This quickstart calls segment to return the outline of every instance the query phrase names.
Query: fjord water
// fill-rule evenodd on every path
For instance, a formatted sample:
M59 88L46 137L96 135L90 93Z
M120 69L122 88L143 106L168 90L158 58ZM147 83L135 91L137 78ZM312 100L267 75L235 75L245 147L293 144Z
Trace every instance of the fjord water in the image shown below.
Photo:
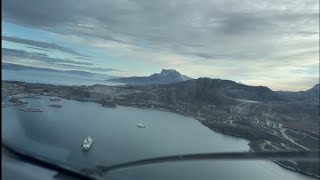
M59 104L63 105L62 109L49 107L48 104L52 104L47 96L40 99L26 99L29 104L19 106L2 108L2 138L9 142L13 145L35 155L41 156L77 168L93 168L97 165L108 165L146 158L187 153L249 151L248 141L243 139L221 134L210 130L191 117L187 117L173 113L155 110L120 107L113 109L103 108L100 104L89 102L81 102L63 99ZM108 179L162 179L200 179L210 180L215 179L252 179L267 180L272 179L305 180L313 178L287 170L270 161L226 161L220 160L218 161L201 161L170 163L146 166L115 171L107 175ZM95 140L89 152L82 152L81 145L86 136L90 136ZM44 112L21 112L18 108L39 108ZM137 128L136 123L144 123L147 128Z

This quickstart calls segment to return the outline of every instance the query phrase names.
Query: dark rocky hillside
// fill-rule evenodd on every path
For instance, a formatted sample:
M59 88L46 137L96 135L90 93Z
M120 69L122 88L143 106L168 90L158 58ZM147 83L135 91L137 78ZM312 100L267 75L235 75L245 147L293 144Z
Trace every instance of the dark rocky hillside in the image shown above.
M266 87L260 86L250 86L236 83L236 82L228 80L215 79L205 78L196 79L185 81L162 85L144 86L140 86L140 89L144 92L136 95L141 95L145 98L149 98L171 103L174 103L180 101L191 103L208 104L216 104L220 105L225 104L234 104L239 101L236 99L241 99L245 100L266 102L282 100L281 96ZM152 94L154 95L147 95Z
M306 91L293 92L285 91L279 91L275 92L277 93L282 96L282 97L287 99L288 101L293 102L305 104L315 104L315 105L319 104L319 92L320 94L319 87L319 83L312 88Z

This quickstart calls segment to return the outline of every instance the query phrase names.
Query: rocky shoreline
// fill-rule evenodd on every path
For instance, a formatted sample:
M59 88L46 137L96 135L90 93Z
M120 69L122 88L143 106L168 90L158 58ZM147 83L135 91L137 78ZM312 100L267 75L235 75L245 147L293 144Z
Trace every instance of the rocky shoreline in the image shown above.
M220 129L209 126L204 123L202 123L203 125L216 132L217 132L233 136L246 139L250 141L250 143L248 144L250 148L250 151L256 152L260 152L264 150L258 147L261 145L259 142L254 141L246 136L240 135L236 133L232 133L224 131ZM283 168L297 172L310 176L317 178L320 178L320 176L319 176L315 174L309 173L300 169L289 166L282 162L278 161L272 161ZM317 161L316 163L318 163Z
M199 121L201 124L207 127L213 131L228 135L245 139L250 141L249 145L250 149L249 151L258 152L264 151L264 149L259 148L261 142L259 141L255 141L255 138L247 135L245 135L230 131L230 132L227 131L223 128L219 128L216 126L212 126L208 125L208 121L200 117L194 116L189 113L183 113L175 111L171 109L161 108L156 108L156 107L145 104L124 103L111 103L106 105L104 104L106 103L97 101L83 100L74 99L72 100L77 100L83 102L95 102L100 103L103 107L112 108L116 108L117 106L138 108L141 109L149 109L153 110L164 111L179 114L188 117L192 117ZM317 178L320 178L320 176L314 175L316 174L309 173L300 169L289 166L282 162L278 161L272 161L281 167L289 170L294 171L299 173ZM62 98L64 97L59 97Z
M259 141L255 141L255 138L250 136L241 134L234 132L229 132L225 130L223 129L225 128L217 128L217 126L211 126L207 124L208 121L200 117L194 116L190 114L178 112L171 109L161 108L150 107L150 106L145 104L123 103L117 103L117 105L125 107L131 107L143 109L149 109L176 113L184 116L196 118L194 119L197 120L203 125L207 127L213 131L228 135L246 139L250 141L249 146L251 151L256 152L260 152L265 150L260 148L259 147L261 142ZM276 161L272 161L281 167L290 170L306 175L311 176L316 178L320 178L320 176L319 176L315 174L309 173L300 169L292 167L287 165L282 162ZM116 105L113 104L112 108L116 108ZM102 106L104 106L101 102ZM88 102L90 102L89 99Z
M205 120L198 120L197 117L192 116L176 112L170 111L171 110L160 108L162 109L154 109L157 110L171 112L180 114L181 115L195 118L196 119L203 125L207 127L213 131L228 135L245 139L250 141L249 145L250 149L249 151L258 152L264 151L262 150L264 149L260 149L259 146L260 145L259 142L255 142L252 138L238 134L237 133L224 131L218 128L212 126L208 126L205 122L207 121ZM316 174L309 173L300 169L294 168L285 164L285 163L278 161L272 161L281 167L289 170L294 171L299 173L317 178L320 178L320 176L314 175ZM140 108L142 107L136 106L133 107ZM142 108L145 109L151 109L149 108Z
M282 163L277 161L272 161L281 167L286 169L300 173L306 175L311 176L318 179L320 178L320 176L317 176L313 174L305 172L295 168L293 168Z
M29 103L26 102L21 102L17 103L2 103L2 107L4 107L17 106L27 104Z
M27 108L23 109L19 109L20 111L27 112L43 112L43 111L39 109L30 108Z
M52 104L47 106L55 108L61 108L62 106L63 105L56 104Z

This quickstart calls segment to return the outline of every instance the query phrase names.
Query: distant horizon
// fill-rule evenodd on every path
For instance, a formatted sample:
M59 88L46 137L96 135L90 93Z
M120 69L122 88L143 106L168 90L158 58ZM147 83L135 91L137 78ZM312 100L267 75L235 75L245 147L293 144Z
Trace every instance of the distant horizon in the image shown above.
M185 75L193 79L207 78L211 79L215 79L228 80L233 81L237 83L243 84L245 83L235 81L231 79L212 78L210 77L202 77L194 78L182 73L178 71L180 73L182 74L180 75ZM276 90L264 85L254 85L246 84L244 85L255 86L262 86L270 88L273 91L289 91L291 90L289 90L282 89ZM104 74L94 73L92 74L106 75L106 77L118 78L127 77L133 77L131 76L113 76ZM41 67L27 66L21 64L17 64L8 62L1 62L4 63L16 65L19 65L27 67L37 68L42 69L42 68ZM66 71L79 71L77 70L70 69L68 70L62 70L51 68L43 68L43 69L47 69L59 71L63 72ZM314 87L320 83L318 83L306 89L294 91L292 91L290 92L295 92L304 91L308 90ZM146 77L156 73L159 73L163 70L175 70L177 71L176 69L168 69L162 68L159 72L155 72L151 74L144 76ZM90 73L92 72L85 71L81 71L79 72L85 72ZM141 75L140 77L142 77Z

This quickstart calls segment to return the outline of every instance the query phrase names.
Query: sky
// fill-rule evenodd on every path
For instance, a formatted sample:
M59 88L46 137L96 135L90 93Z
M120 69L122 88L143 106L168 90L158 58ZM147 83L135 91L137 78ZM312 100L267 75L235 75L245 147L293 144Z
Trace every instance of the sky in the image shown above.
M159 72L163 69L176 69L182 74L195 78L204 77L227 79L250 85L260 85L267 86L273 90L285 90L296 91L309 89L319 82L319 0L270 0L266 1L248 0L113 0L2 0L2 62L6 62L37 67L44 67L65 70L80 70L116 76L143 76Z

